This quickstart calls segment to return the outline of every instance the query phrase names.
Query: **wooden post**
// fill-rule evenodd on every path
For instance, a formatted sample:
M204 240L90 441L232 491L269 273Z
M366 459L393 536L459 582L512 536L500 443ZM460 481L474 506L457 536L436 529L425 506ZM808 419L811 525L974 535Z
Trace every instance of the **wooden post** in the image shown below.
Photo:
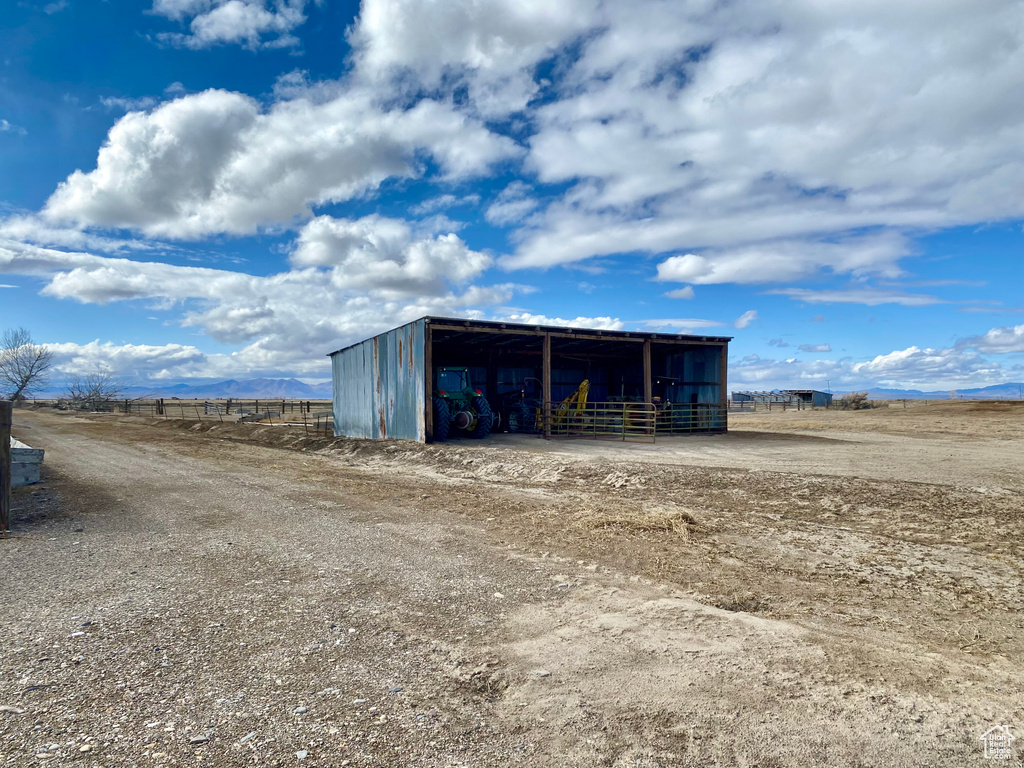
M720 352L720 359L719 384L720 394L719 398L720 406L720 422L723 430L727 431L728 427L728 409L727 405L728 397L727 393L728 363L728 341L719 346Z
M551 425L550 421L552 404L551 399L552 369L551 371L551 337L550 333L545 333L543 337L542 368L542 414L545 438L550 438L551 434Z
M11 501L11 445L10 447L13 403L9 401L0 401L0 534L6 534L9 528Z
M652 375L651 352L651 339L645 339L643 343L643 364L644 386L644 402L649 404L652 403Z

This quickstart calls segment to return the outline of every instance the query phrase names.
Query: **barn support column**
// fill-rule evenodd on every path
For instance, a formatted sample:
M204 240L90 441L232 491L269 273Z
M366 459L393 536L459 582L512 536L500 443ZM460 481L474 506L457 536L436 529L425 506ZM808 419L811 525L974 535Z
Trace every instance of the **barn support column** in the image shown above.
M430 443L434 437L433 388L433 370L432 349L433 345L432 328L429 323L424 323L424 357L425 401L424 405L425 411L425 440Z
M720 345L720 367L719 378L720 393L719 400L720 404L724 409L728 404L727 379L727 359L728 345Z
M552 381L551 364L551 333L544 333L543 340L542 363L542 395L544 420L544 434L545 438L550 438L551 432L551 427L550 420L552 403L551 402L551 385Z
M643 343L643 365L644 387L644 402L649 404L652 403L652 375L651 352L651 339L645 339Z

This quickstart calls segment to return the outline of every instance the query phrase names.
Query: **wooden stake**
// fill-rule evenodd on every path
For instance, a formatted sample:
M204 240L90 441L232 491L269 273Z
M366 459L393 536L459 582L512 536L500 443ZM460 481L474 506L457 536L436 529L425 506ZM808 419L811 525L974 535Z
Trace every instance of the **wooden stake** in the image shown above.
M11 507L11 436L12 415L13 403L9 401L0 401L0 534L8 533Z

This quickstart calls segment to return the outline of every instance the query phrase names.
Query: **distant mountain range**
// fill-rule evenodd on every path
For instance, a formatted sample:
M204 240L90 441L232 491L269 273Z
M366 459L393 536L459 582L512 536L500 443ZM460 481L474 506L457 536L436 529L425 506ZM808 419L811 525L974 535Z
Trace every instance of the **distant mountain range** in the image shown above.
M258 378L246 380L227 380L209 383L178 383L135 385L124 386L121 390L121 397L134 399L141 398L219 399L330 399L332 395L331 382L312 385L293 379ZM56 398L62 395L62 389L51 387L37 394L38 398Z
M887 399L951 399L951 393L955 393L955 398L976 399L989 399L1012 400L1022 399L1024 395L1024 383L1006 383L980 388L929 391L874 388L867 390L870 399L882 400Z
M133 398L225 399L331 399L332 387L330 382L311 385L292 378L288 379L257 378L245 380L226 380L213 382L130 385L122 388L122 397ZM956 398L981 399L1024 399L1024 383L1007 383L980 388L956 389ZM872 388L867 390L870 399L950 399L951 390L939 390L931 391ZM37 394L37 398L57 398L63 394L60 388L51 387Z

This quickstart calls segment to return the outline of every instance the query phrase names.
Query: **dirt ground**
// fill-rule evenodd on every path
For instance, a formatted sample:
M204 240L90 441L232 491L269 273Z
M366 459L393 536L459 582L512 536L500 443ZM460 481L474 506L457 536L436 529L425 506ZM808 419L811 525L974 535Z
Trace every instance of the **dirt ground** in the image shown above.
M1024 521L1024 405L951 403L857 412L799 411L731 415L729 435L661 438L656 445L549 441L509 435L431 446L309 437L299 428L17 411L14 435L46 452L43 486L16 490L14 535L0 542L0 765L155 766L613 766L990 766L980 736L996 724L1024 734Z

